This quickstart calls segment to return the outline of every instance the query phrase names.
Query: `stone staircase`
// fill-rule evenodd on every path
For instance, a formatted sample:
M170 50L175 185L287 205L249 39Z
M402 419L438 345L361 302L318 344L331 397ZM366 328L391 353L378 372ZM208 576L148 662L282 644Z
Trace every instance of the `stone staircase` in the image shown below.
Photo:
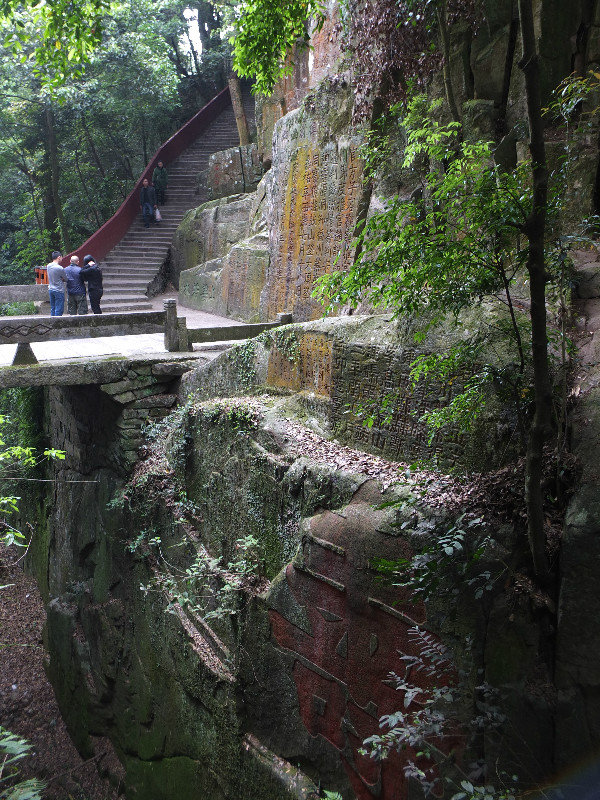
M185 213L206 201L206 197L198 192L198 174L207 171L209 157L212 153L238 145L239 139L232 107L228 106L209 126L199 138L174 161L166 165L169 176L166 205L161 206L162 221L145 229L140 213L123 238L107 255L101 263L104 281L103 312L120 312L134 310L148 310L152 308L148 295L148 290L152 283L159 280L159 275L167 260L173 236ZM253 101L249 94L244 96L244 103L249 124L253 121Z

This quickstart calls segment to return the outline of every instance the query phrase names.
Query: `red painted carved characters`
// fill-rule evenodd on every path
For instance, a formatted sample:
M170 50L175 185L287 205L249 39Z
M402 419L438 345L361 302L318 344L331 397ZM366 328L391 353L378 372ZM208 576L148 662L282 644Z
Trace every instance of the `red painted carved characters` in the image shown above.
M407 632L424 621L424 607L406 592L388 587L379 581L370 565L374 557L392 558L406 553L406 545L394 529L385 524L385 512L374 512L373 505L382 500L374 482L367 482L356 494L350 503L339 513L327 511L308 520L305 526L301 551L286 571L286 579L271 602L272 632L278 646L293 655L293 676L297 689L300 713L304 724L312 736L320 735L340 752L358 800L404 800L407 788L403 768L408 760L417 761L415 753L408 750L393 753L381 763L359 753L364 739L379 731L378 719L403 707L404 694L388 679L391 671L403 676L407 667L402 655L418 655L419 642ZM429 679L421 672L411 675L411 681L427 689Z

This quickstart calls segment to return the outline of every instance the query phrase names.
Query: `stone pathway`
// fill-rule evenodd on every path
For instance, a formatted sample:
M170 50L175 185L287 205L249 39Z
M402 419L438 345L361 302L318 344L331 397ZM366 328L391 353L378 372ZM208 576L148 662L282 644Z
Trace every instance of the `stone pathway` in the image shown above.
M163 333L153 334L75 339L33 343L32 348L38 361L90 359L97 356L122 355L126 356L165 353ZM178 315L186 317L187 328L218 327L244 324L234 320L199 311L178 306ZM17 346L16 345L0 345L0 366L10 366ZM173 290L150 300L153 310L162 310L166 299L177 299L177 293ZM222 343L208 345L195 345L194 350L207 351L216 355L229 345Z

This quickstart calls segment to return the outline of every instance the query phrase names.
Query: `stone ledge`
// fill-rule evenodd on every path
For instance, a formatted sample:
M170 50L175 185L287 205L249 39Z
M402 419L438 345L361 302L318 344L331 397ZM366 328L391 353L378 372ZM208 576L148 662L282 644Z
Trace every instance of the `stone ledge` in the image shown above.
M8 366L0 368L0 389L34 386L63 386L109 384L126 379L129 371L138 369L148 365L153 368L164 363L172 367L176 364L181 370L180 375L209 361L206 356L187 352L182 354L167 353L150 355L146 357L135 356L126 358L110 356L91 360L79 361L59 360L24 366Z

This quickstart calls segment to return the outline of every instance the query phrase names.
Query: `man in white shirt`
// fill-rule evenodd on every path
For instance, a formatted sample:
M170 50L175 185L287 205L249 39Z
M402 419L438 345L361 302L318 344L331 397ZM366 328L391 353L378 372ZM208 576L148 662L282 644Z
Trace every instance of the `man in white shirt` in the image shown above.
M60 263L61 255L59 251L52 252L52 260L47 266L48 283L51 312L51 316L62 316L64 309L64 293L66 281L65 271Z

